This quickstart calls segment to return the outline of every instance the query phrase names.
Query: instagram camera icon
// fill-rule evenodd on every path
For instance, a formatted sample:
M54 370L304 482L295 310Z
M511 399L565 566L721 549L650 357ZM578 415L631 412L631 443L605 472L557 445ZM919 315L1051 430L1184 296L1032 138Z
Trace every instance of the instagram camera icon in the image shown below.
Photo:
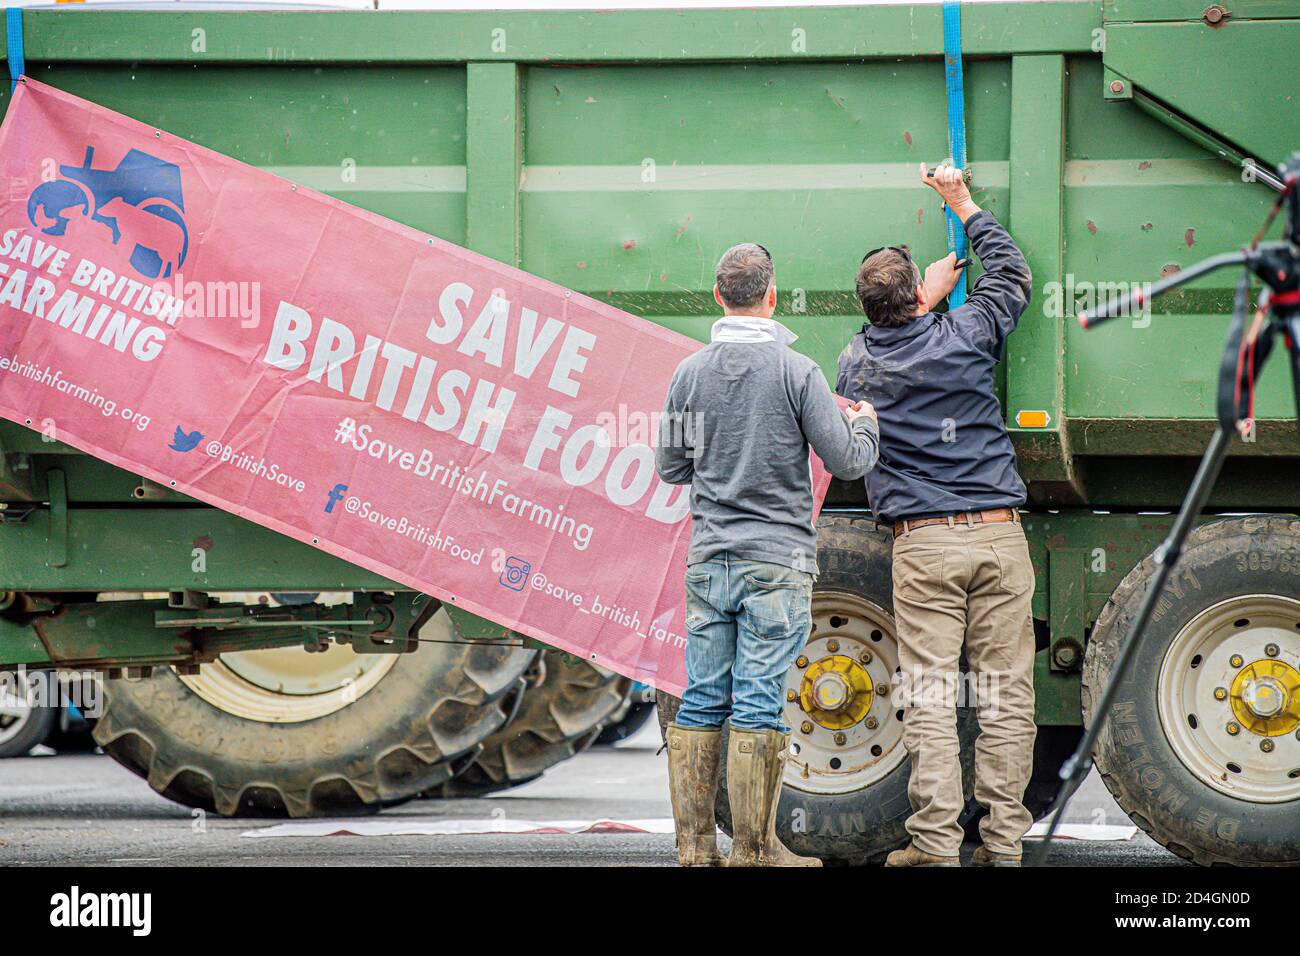
M529 579L531 568L531 563L523 559L513 556L507 556L504 566L499 578L500 584L509 589L516 591L523 591Z

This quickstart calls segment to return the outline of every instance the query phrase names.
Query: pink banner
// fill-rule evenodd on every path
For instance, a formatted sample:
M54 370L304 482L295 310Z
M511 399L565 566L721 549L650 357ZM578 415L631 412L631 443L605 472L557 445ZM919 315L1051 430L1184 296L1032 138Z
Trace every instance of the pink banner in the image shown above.
M562 649L676 694L684 687L684 566L689 537L688 488L663 484L652 468L659 410L674 367L699 343L539 278L253 168L27 78L20 83L0 132L7 188L0 206L0 414L121 467ZM829 479L817 468L818 502Z

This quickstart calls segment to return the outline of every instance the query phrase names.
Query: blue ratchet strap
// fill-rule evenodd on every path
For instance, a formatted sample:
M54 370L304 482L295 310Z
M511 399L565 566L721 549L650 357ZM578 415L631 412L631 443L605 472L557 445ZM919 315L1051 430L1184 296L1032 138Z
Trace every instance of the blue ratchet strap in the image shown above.
M25 71L25 66L22 15L21 8L6 7L7 61L11 82L11 95L16 88L19 78Z
M960 0L944 0L943 12L945 73L950 151L953 165L964 171L967 161L964 116L964 95L961 48ZM967 256L967 239L962 222L950 209L945 209L947 223L948 245L959 261ZM966 275L967 269L963 269L958 276L957 283L949 296L949 308L956 308L965 302L967 288Z

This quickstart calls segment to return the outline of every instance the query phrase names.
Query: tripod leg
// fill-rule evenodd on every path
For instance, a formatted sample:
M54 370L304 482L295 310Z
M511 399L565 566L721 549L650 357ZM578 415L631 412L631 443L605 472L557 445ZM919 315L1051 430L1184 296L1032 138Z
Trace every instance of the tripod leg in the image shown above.
M1128 671L1133 655L1158 601L1182 553L1183 548L1216 483L1233 436L1232 431L1220 423L1217 427L1179 512L1166 538L1154 554L1155 572L1113 665L1108 682L1093 714L1093 720L1075 751L1062 767L1060 773L1061 787L1053 804L1048 831L1035 856L1034 865L1045 865L1054 837L1068 802L1086 777L1093 750L1112 706L1120 683Z
M1293 388L1297 412L1297 428L1300 432L1300 316L1291 315L1284 320L1284 345L1287 350L1291 368Z

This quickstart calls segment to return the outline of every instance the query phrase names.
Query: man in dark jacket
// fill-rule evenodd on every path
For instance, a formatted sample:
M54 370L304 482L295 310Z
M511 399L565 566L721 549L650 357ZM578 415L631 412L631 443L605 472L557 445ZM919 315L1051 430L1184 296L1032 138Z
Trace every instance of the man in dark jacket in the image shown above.
M840 356L837 392L851 399L871 401L879 417L879 461L866 483L876 520L894 527L893 592L902 672L899 690L905 710L904 743L911 756L909 847L891 854L886 865L957 865L963 831L957 820L964 805L955 714L959 689L974 687L981 731L976 747L976 799L987 808L975 864L1018 865L1022 838L1032 821L1022 802L1031 769L1035 733L1032 670L1035 649L1031 613L1034 574L1018 515L1027 498L995 391L994 372L1006 338L1029 303L1032 278L1024 258L1004 227L974 203L959 170L943 164L931 175L921 166L921 181L935 189L961 221L984 270L965 303L943 315L930 310L953 289L960 266L952 255L928 267L923 278L905 249L890 246L867 254L858 272L855 289L869 321ZM958 666L964 643L973 679L961 681Z

